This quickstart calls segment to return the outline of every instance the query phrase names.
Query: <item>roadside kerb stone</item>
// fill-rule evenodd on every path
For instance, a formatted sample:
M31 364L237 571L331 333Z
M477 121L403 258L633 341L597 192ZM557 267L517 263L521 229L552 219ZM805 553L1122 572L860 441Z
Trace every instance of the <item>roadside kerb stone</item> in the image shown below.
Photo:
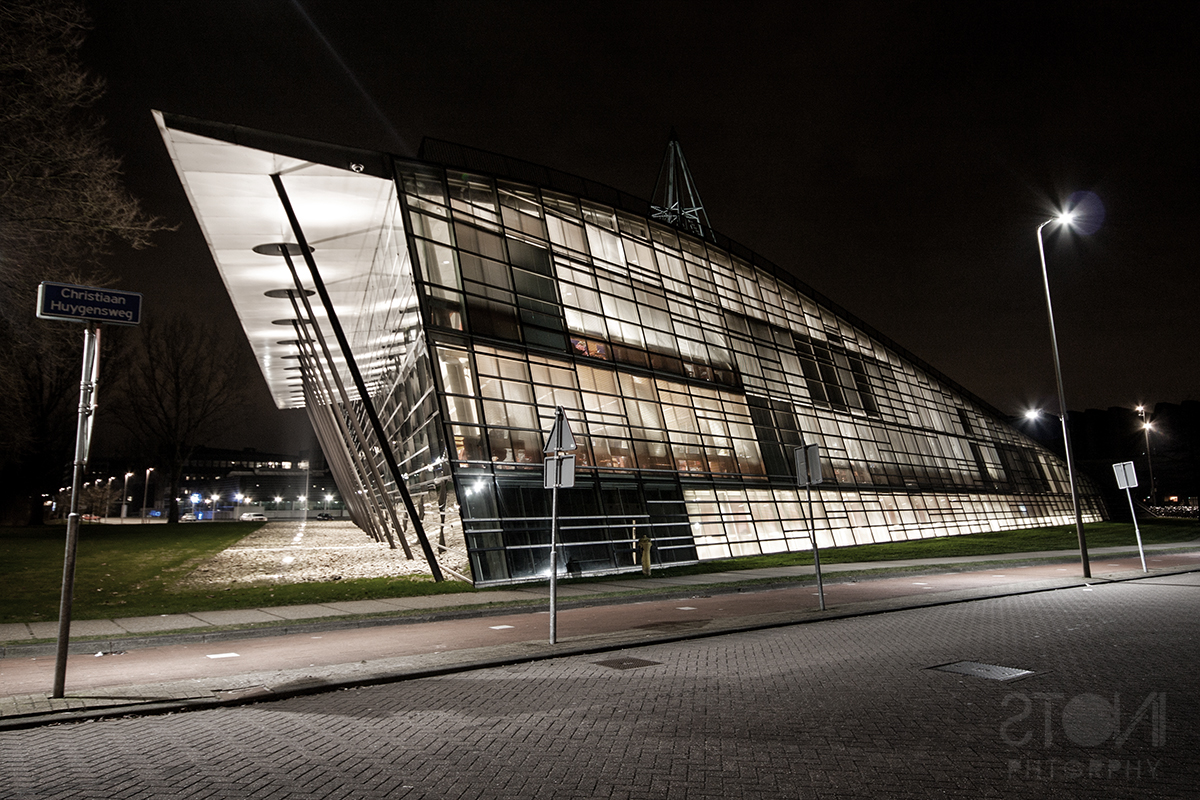
M71 624L71 637L84 637L121 635L129 631L112 620L74 620ZM29 623L28 626L34 639L48 639L57 638L58 632L58 621Z
M0 625L0 641L12 641L29 640L35 638L33 633L26 623L6 623Z
M395 611L396 606L377 600L356 600L354 601L341 601L322 604L327 607L348 614L369 614Z
M344 615L348 612L339 611L327 605L319 604L304 604L298 605L271 607L270 612L281 618L289 620L311 619L325 617Z
M191 616L213 626L240 625L280 621L281 617L261 609L242 609L240 610L224 610L191 612Z
M123 632L134 633L142 633L160 631L170 631L209 626L211 624L189 614L168 614L166 615L120 618L114 621ZM86 635L81 630L79 635Z

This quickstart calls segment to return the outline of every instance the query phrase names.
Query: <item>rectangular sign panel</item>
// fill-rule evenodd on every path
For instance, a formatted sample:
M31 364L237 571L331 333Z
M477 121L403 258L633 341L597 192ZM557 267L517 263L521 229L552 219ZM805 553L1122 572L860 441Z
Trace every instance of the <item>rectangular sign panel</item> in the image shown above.
M39 285L37 314L38 318L80 322L91 322L128 325L138 325L140 321L142 297L140 293L48 282L44 282Z
M1134 468L1134 463L1130 461L1114 464L1113 466L1119 490L1120 489L1126 489L1135 488L1139 485Z
M572 455L546 457L544 461L544 489L561 488L573 488L576 456Z

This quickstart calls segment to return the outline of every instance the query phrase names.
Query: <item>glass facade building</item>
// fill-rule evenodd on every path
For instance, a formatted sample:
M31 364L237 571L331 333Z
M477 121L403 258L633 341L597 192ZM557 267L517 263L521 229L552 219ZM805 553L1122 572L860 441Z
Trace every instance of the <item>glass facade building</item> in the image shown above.
M697 235L656 220L647 201L537 165L427 139L417 160L296 139L156 112L156 119L266 379L280 407L306 407L351 516L369 534L423 554L441 568L484 586L544 578L549 566L550 492L543 485L543 447L557 407L563 407L576 437L576 485L559 493L561 567L566 574L600 574L635 569L637 539L649 535L656 565L808 549L810 532L823 548L1072 522L1072 507L1065 463L1005 423L1001 414L781 268L718 234ZM825 482L812 489L812 512L796 480L793 453L803 443L819 443ZM1103 511L1095 487L1080 483L1084 520L1100 520Z

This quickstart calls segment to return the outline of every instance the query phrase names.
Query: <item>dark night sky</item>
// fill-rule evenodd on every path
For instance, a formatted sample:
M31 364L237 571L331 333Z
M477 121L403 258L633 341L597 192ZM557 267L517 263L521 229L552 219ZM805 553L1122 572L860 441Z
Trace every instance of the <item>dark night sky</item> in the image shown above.
M1073 190L1095 191L1108 209L1104 226L1092 236L1049 234L1047 248L1068 403L1075 409L1198 399L1193 363L1200 340L1192 311L1200 284L1190 246L1197 214L1197 6L1170 12L1163 3L760 3L364 2L345 0L191 2L128 0L91 6L96 26L85 51L89 65L109 82L102 108L114 147L125 158L128 182L151 212L181 226L148 252L116 254L110 262L125 288L145 292L147 308L180 308L234 324L231 307L149 113L154 108L304 137L412 155L425 134L556 167L646 197L653 187L669 130L676 128L714 228L772 259L1004 412L1057 405L1035 230ZM256 379L262 422L227 444L294 451L308 443L303 415L276 412Z

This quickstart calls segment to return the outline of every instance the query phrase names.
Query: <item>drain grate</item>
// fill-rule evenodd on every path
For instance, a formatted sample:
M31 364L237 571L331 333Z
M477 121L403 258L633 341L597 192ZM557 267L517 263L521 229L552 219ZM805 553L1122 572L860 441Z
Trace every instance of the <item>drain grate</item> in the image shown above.
M619 670L625 670L661 664L662 662L653 661L635 658L620 658L596 662L595 664Z
M937 670L983 678L992 680L1005 681L1013 680L1033 675L1033 671L1016 668L994 665L971 661L961 661L929 668Z

